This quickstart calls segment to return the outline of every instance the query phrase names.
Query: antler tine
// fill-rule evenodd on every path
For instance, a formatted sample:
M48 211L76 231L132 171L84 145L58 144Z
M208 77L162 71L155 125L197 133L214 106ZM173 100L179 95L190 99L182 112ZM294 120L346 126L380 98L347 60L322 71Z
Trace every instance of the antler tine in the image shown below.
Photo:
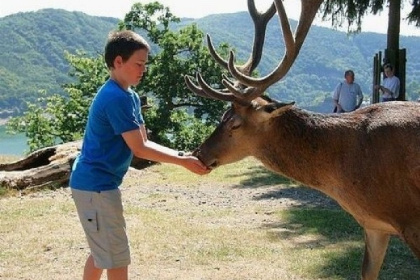
M207 43L209 51L214 60L227 70L228 68L227 63L228 65L227 61L222 58L216 51L212 42L211 38L209 34L207 34Z
M258 11L255 5L255 0L248 0L248 8L249 12L254 24L254 38L252 50L251 54L247 61L244 65L238 67L240 72L247 75L251 75L252 71L257 67L261 59L262 55L263 46L265 41L266 28L268 23L273 16L276 12L276 8L273 2L270 6L266 11L262 13Z
M240 88L236 87L235 86L231 81L225 78L222 81L223 85L224 85L228 88L231 93L239 99L245 100L249 102L261 95L263 91L259 91L254 87L249 87L241 91ZM231 74L235 77L242 76L247 77L236 68L234 64L235 58L234 52L232 51L231 50L228 63L228 67Z
M250 104L251 101L257 97L259 96L254 93L255 92L255 88L251 87L244 88L246 87L240 85L237 81L232 80L224 74L222 74L222 84L237 98L237 102L238 102L244 105Z
M322 2L322 0L317 0L311 1L301 0L301 5L302 9L298 25L296 29L295 36L293 36L284 6L281 0L274 0L274 2L280 21L286 48L283 58L275 69L270 73L264 77L260 78L253 78L242 73L233 63L234 59L232 52L229 59L228 66L230 72L239 82L248 86L256 88L255 91L261 94L270 86L281 79L289 70L296 58L307 34L318 9Z
M254 99L261 95L256 90L254 87L248 87L243 89L239 89L230 81L226 79L222 79L222 84L232 93L235 98L236 96L236 102L237 102L244 105L249 105L253 99Z
M296 29L296 33L295 40L297 45L302 46L307 34L308 33L313 21L320 6L323 2L323 0L319 0L307 1L302 0L301 3L301 13L300 15L298 27Z
M231 102L235 101L243 105L249 105L250 101L240 99L239 101L234 95L230 93L226 93L219 91L217 91L210 87L204 80L201 75L201 74L198 73L196 79L200 85L202 87L199 87L192 82L193 77L189 76L190 75L185 75L184 79L187 86L191 91L195 93L199 96L206 98L212 98L210 99L220 100L224 101Z
M276 7L274 1L267 10L262 13L257 10L254 0L248 0L248 9L254 24L254 39L251 54L246 63L237 67L234 64L235 59L233 51L230 52L229 61L227 62L214 52L214 48L210 41L208 46L212 45L211 53L213 52L216 54L212 57L230 71L234 77L239 76L248 77L245 75L251 75L252 71L257 67L261 60L263 47L265 40L265 36L267 29L267 24L276 12ZM241 99L247 102L251 101L260 95L253 86L242 90L224 76L222 82L236 98Z
M207 98L211 98L213 99L231 102L234 101L235 97L230 93L225 93L214 89L209 85L207 84L199 72L197 75L196 79L201 88L200 87L201 92L205 94Z
M258 12L256 8L254 0L248 0L248 6L249 12L254 23L254 39L252 51L250 56L246 63L238 67L239 71L245 74L250 75L260 62L262 54L262 50L264 43L265 39L266 27L269 21L277 11L273 2L270 7L266 12L262 13ZM219 55L216 51L212 42L210 35L207 34L207 42L210 53L215 60L219 64L226 69L228 69L228 62Z
M254 96L256 97L254 88L243 89L237 82L233 82L224 74L222 82L231 93L225 93L211 88L204 80L201 75L197 75L197 80L198 86L192 82L192 77L188 76L185 76L185 82L190 90L200 96L208 98L218 99L226 101L234 101L244 105L248 105L252 99L249 99ZM260 62L265 39L266 27L270 19L271 19L277 10L273 2L269 8L264 14L257 11L254 0L248 0L248 6L249 12L253 20L255 29L253 46L251 54L246 63L238 67L238 71L234 66L236 72L239 71L245 74L250 75ZM207 33L207 43L210 54L216 62L229 71L229 63L219 55L216 51L210 35ZM230 60L232 60L231 55Z
M234 83L225 77L223 77L222 83L231 93L226 93L213 89L202 79L201 75L197 75L197 81L201 88L192 83L190 78L186 78L188 87L194 92L201 96L228 101L233 101L248 105L250 101L261 95L270 86L278 81L285 76L293 64L299 52L308 33L314 18L323 0L301 0L301 13L298 25L293 35L282 0L275 0L268 10L264 13L259 13L256 9L254 0L248 0L248 8L254 22L255 30L252 52L247 62L241 66L234 66L235 56L231 50L228 61L224 60L216 51L209 35L207 35L207 39L210 52L212 56L219 64L228 69L230 73L238 81ZM254 78L250 76L252 72L257 66L261 59L265 37L266 27L276 10L279 18L285 44L285 53L282 59L274 70L263 78ZM242 85L249 87L244 89Z
M184 79L187 86L190 90L199 96L206 98L209 98L217 100L229 101L229 102L233 100L233 95L229 95L221 92L218 92L214 90L209 86L205 83L201 75L197 73L197 78L195 79L199 82L200 86L204 85L205 89L202 88L204 87L199 87L191 80L194 78L188 75L185 75Z
M207 95L202 88L198 87L194 82L192 82L193 77L189 76L190 75L185 75L184 78L186 84L189 90L190 90L199 96L206 98L210 98L211 97Z

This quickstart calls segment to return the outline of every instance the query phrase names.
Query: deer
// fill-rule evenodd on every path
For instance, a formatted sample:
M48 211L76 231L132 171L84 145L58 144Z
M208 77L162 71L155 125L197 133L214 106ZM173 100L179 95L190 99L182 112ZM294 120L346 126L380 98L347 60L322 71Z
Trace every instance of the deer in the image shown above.
M258 11L253 0L248 0L248 8L255 30L251 54L243 65L235 65L235 54L231 51L226 60L217 53L210 36L207 34L207 46L214 59L230 73L221 77L222 89L212 88L198 72L195 77L185 75L185 84L196 96L229 102L230 106L213 132L193 153L210 169L235 162L248 157L255 157L266 168L322 192L333 199L358 222L363 229L365 246L360 279L372 280L378 277L391 236L398 236L407 244L416 257L420 259L420 102L399 101L371 104L348 113L338 114L322 114L301 109L293 103L284 103L270 98L265 91L285 76L296 59L322 0L301 1L301 12L296 29L292 31L282 0L275 0L265 12ZM264 77L251 77L261 59L267 23L277 13L285 45L284 55L275 69Z

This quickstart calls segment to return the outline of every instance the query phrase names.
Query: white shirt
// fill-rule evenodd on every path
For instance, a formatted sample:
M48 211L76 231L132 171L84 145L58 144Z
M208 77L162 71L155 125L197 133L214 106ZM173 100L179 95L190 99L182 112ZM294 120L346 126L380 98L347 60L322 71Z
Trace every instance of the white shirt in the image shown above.
M345 81L344 81L337 85L337 86L335 90L334 89L333 98L334 100L338 100L338 104L341 106L344 111L349 112L354 111L359 103L363 98L363 95L360 87L357 83L353 83L349 84Z
M386 92L384 92L383 97L388 98L392 97L396 99L397 97L398 99L400 88L400 81L398 77L394 76L390 77L388 77L384 79L383 83L383 87L389 89L392 93L392 95Z

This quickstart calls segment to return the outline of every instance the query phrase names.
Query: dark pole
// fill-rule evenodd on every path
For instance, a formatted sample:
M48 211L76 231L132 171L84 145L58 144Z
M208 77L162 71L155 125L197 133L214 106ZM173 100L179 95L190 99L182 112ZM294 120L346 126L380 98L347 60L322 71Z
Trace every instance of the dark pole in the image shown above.
M397 53L399 49L399 37L400 33L401 11L401 0L390 0L389 3L388 25L387 36L387 48L396 52Z
M401 52L399 48L400 33L401 15L401 0L389 0L388 20L387 41L387 48L385 52L385 60L390 63L394 65L395 71L395 75L400 78L400 92L398 100L405 100L405 63L406 65L405 56Z

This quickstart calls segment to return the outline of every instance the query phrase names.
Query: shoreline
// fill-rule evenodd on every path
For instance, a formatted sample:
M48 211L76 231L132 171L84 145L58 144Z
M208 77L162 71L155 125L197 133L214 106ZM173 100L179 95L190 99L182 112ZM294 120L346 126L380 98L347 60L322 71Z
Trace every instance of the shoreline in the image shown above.
M10 118L2 119L0 117L0 126L2 126L6 125Z

